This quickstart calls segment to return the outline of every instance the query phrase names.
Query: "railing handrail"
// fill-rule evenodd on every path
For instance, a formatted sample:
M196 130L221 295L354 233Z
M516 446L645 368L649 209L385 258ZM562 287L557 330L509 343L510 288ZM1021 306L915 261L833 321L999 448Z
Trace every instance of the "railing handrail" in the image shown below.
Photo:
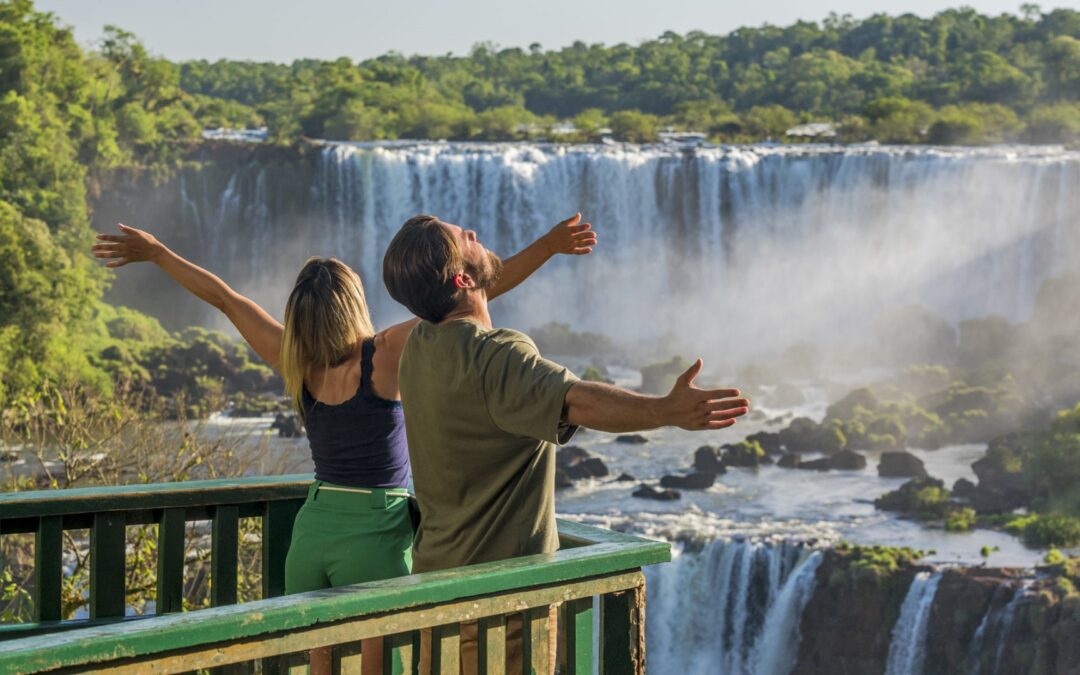
M178 614L153 617L142 621L93 626L61 634L38 636L0 643L0 672L31 672L49 669L84 666L124 657L138 657L283 631L302 629L323 623L501 592L509 592L636 570L646 565L670 561L670 545L559 519L560 537L582 545L549 554L542 554L373 582Z
M304 498L313 478L312 474L293 474L287 475L187 481L183 482L130 484L118 486L74 488L14 492L0 494L0 520L8 519L74 515L93 512L128 511L176 507L201 507Z

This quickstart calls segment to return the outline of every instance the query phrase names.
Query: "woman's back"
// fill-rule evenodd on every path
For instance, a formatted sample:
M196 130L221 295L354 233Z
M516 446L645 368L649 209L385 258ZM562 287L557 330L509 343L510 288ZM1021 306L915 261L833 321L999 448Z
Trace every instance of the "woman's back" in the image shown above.
M397 395L397 350L385 340L373 337L364 340L358 354L337 367L312 371L306 379L302 400L316 479L349 487L384 488L408 487L409 464L402 408ZM377 341L382 350L376 350Z

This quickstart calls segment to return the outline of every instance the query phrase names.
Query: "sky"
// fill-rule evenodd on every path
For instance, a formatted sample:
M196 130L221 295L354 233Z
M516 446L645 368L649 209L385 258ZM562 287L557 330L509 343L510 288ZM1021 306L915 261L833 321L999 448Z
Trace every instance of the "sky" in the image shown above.
M152 52L172 60L221 59L290 62L297 58L335 59L343 56L359 60L395 51L408 55L466 54L475 43L492 42L502 47L526 47L537 42L547 50L566 46L575 41L636 44L671 29L680 33L696 30L719 35L739 27L766 24L786 25L800 19L822 20L831 12L862 18L875 13L930 15L945 8L968 5L985 14L1018 13L1021 0L831 0L817 4L794 0L551 0L525 3L518 0L302 0L184 0L165 2L158 0L37 0L36 7L56 13L62 24L72 26L81 45L92 46L101 38L103 25L113 24L136 34ZM1080 9L1080 0L1058 0L1042 7Z

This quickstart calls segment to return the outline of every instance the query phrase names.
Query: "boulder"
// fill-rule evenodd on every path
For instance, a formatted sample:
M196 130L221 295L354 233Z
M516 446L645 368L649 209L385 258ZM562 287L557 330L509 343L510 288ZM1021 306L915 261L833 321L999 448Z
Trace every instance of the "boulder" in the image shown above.
M780 431L778 436L779 444L785 449L790 452L810 453L817 452L828 454L839 451L845 447L846 441L842 432L832 424L819 425L809 418L802 417L793 419L786 429Z
M304 431L303 426L296 415L282 413L278 413L270 428L278 431L279 437L288 438L298 438L304 436Z
M806 462L800 461L796 468L808 470L827 471L830 469L829 458L821 458Z
M726 468L723 461L721 450L713 446L706 445L698 448L695 452L693 466L696 471L704 473L722 474L726 472Z
M686 475L666 475L660 478L660 486L667 488L675 488L697 490L703 490L709 488L714 484L716 477L715 473L694 472Z
M680 499L681 495L678 491L668 489L662 490L658 490L646 484L641 484L638 489L631 493L633 497L663 501L671 501Z
M1028 485L1022 472L1023 445L1027 438L1022 432L995 438L990 442L985 456L971 465L978 479L978 485L972 500L976 510L981 513L1004 513L1020 507L1029 505L1031 498Z
M614 479L616 483L617 482L635 482L637 479L633 476L624 472Z
M760 444L756 442L747 440L742 442L723 446L724 451L723 460L724 464L728 466L749 467L756 467L764 463L770 463L765 461L766 457L765 453Z
M573 481L562 468L556 468L555 473L555 488L565 488L573 486Z
M746 440L752 442L757 442L767 455L777 455L783 452L779 433L775 433L763 431L747 436Z
M923 461L911 453L904 451L883 452L878 467L878 474L882 477L924 477L928 475Z
M867 464L866 458L861 454L852 450L844 449L828 457L829 469L852 471L862 470L866 468Z
M556 465L565 475L569 480L576 480L588 478L599 478L609 475L609 471L603 461L582 448L575 446L568 446L558 450L556 456Z
M959 499L970 500L974 499L976 491L976 485L971 481L964 478L959 478L954 484L952 488L952 496Z
M628 434L624 435L620 435L616 437L615 442L623 444L630 444L639 445L648 443L648 439L640 434Z
M777 467L788 468L800 468L801 456L798 452L790 452L784 454L777 463Z

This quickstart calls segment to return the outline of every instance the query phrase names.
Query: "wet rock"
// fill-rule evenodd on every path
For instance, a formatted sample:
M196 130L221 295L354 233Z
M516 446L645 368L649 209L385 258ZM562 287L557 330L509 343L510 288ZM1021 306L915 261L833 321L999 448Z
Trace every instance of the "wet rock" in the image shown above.
M600 458L577 446L568 446L557 451L556 458L556 465L565 475L569 480L577 480L589 478L599 478L609 475L609 470Z
M16 451L5 449L0 451L0 462L13 462L19 460L19 455Z
M560 468L556 468L555 473L555 488L567 488L573 486L573 480L567 475L565 471Z
M882 477L924 477L928 475L923 461L911 453L904 451L883 452L878 468L878 475Z
M952 488L952 495L958 499L971 500L974 498L976 490L976 485L971 481L964 478L959 478L954 484Z
M696 471L704 473L722 474L727 471L722 458L722 453L720 449L716 447L707 445L698 448L695 452L693 466Z
M637 479L633 476L627 473L621 473L618 477L614 478L615 482L635 482Z
M808 418L802 417L793 420L787 428L779 432L778 440L781 446L789 452L811 453L818 452L825 454L831 454L845 448L846 441L842 433L833 424L820 425Z
M739 443L723 445L724 452L723 459L724 464L728 466L749 467L756 467L763 463L767 463L765 453L760 444L753 441L746 440Z
M660 480L660 486L667 488L675 488L697 490L703 490L709 488L714 484L716 477L715 473L694 472L686 475L665 475Z
M278 413L270 428L278 431L279 437L288 438L298 438L304 436L303 426L296 415L282 413Z
M640 434L628 434L617 436L615 440L616 443L640 445L648 443L648 439Z
M779 433L765 432L763 431L747 436L746 441L757 442L767 455L775 455L782 454L783 450Z
M800 468L801 456L798 452L790 452L784 454L777 463L777 467L788 468Z
M867 463L865 456L857 452L850 450L842 450L828 457L829 469L852 471L866 469Z
M830 469L829 458L821 458L810 461L800 461L796 468L808 470L827 471Z
M971 465L978 479L978 484L973 499L973 504L978 513L1004 513L1029 504L1031 498L1028 485L1023 476L1021 458L1023 454L1022 446L1027 437L1023 434L1012 434L993 439L989 444L985 456Z
M671 501L680 499L681 495L678 491L669 489L662 490L658 490L646 484L641 484L639 488L632 493L633 497L663 501Z
M943 517L949 506L948 498L950 494L941 480L930 477L911 479L896 490L889 492L874 500L875 509L900 512L923 519L931 519Z

